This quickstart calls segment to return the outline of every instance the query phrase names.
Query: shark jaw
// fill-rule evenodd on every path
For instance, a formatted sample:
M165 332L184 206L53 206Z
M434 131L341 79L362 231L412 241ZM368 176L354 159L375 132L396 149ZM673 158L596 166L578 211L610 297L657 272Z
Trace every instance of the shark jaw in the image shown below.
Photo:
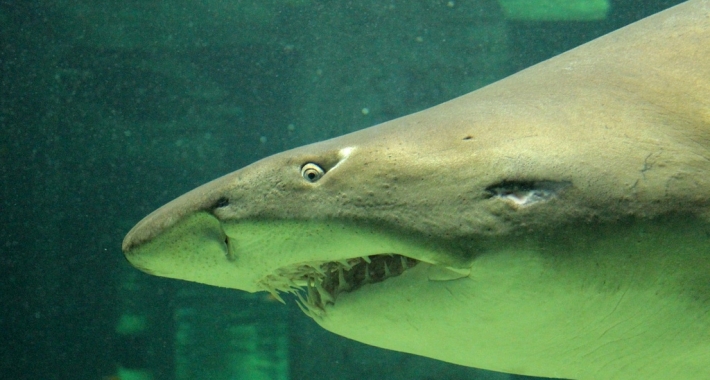
M296 294L300 308L308 315L316 319L323 317L328 307L335 305L339 297L345 293L357 292L364 287L386 281L422 264L427 266L430 279L440 282L468 275L468 269L460 263L442 263L449 254L414 240L409 240L399 235L336 221L253 221L223 222L209 212L199 212L180 221L164 234L126 252L126 257L133 266L149 274L253 292L266 291L283 303L280 293Z
M284 268L280 268L260 281L260 285L277 299L283 302L278 293L283 292L294 293L298 298L297 304L303 312L315 319L324 315L326 306L333 306L340 294L353 292L366 285L378 283L400 275L421 262L418 260L397 254L380 254L328 262L295 264Z

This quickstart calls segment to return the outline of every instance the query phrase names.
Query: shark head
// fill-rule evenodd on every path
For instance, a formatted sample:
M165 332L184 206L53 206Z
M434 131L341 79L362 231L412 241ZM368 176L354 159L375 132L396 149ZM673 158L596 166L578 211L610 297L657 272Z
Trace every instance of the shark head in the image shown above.
M459 364L527 375L572 378L698 378L707 377L710 351L710 233L710 82L710 2L695 0L659 14L469 94L430 109L357 132L274 155L197 188L150 214L128 233L122 248L131 265L151 274L251 292L295 293L303 310L328 330L372 345L422 355Z
M275 294L305 289L302 305L314 317L322 317L341 295L396 277L415 267L426 268L428 279L451 280L468 276L472 260L494 240L509 235L514 226L500 217L507 212L525 213L532 208L541 218L571 211L563 206L540 208L570 189L569 176L560 173L550 177L535 175L546 163L531 171L533 156L525 155L501 160L496 150L503 149L499 143L478 142L467 132L415 129L421 118L417 115L338 138L288 151L265 159L202 186L163 206L135 226L124 239L123 249L129 261L139 269L152 274L252 292L267 291ZM443 110L440 124L450 117L450 110ZM469 152L464 159L460 155L461 149ZM528 219L529 229L535 228L533 220ZM442 141L441 134L451 134L449 138ZM493 164L502 170L488 170Z

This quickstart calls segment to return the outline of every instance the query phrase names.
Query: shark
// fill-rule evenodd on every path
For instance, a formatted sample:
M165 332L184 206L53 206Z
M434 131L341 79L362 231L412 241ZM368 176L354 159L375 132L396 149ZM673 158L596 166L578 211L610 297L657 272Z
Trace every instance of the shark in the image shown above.
M130 264L149 274L252 292L293 293L302 310L328 331L374 346L415 354L462 365L516 374L573 379L697 379L710 377L710 0L691 0L632 24L468 94L423 111L339 137L276 154L192 190L146 216L124 238L122 249Z

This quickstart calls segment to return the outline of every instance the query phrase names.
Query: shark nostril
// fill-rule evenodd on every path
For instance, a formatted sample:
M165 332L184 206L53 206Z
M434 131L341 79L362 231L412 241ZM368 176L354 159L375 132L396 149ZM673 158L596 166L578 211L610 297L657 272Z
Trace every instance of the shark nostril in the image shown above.
M220 197L214 204L212 207L212 209L220 208L228 206L229 204L230 203L228 198L224 197Z

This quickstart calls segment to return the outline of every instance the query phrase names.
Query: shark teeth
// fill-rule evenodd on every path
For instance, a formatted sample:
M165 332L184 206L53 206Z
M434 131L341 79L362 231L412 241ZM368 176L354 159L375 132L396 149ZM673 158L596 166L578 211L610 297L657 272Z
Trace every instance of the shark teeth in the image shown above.
M325 311L325 306L335 304L339 294L355 291L364 285L380 282L392 277L398 276L408 269L416 265L418 260L395 254L381 254L328 262L299 264L279 269L274 273L264 278L260 283L263 290L270 292L277 300L284 302L278 293L282 292L295 294L297 298L297 304L305 313L312 317L322 316Z

